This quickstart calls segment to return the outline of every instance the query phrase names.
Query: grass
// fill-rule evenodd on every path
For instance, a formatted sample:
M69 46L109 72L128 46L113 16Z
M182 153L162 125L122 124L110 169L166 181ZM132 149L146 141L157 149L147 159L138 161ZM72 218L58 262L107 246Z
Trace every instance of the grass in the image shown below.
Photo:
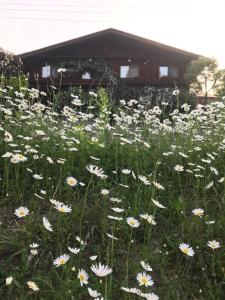
M225 220L224 178L225 166L225 144L224 140L225 110L222 103L216 103L190 111L175 112L165 121L158 110L145 110L135 104L122 106L111 118L115 120L109 124L105 106L100 115L94 109L93 116L80 114L81 108L74 105L72 109L57 115L50 106L40 107L38 98L32 100L34 91L27 89L24 95L7 97L7 91L1 95L0 118L0 178L0 203L1 213L0 252L1 258L0 269L1 297L7 299L91 299L87 287L97 290L106 299L159 299L196 299L223 299L225 292L224 270L225 252L224 236ZM95 275L90 266L100 262L112 268L112 273L102 278ZM151 287L140 286L136 278L137 273L148 273L154 282ZM51 198L71 207L72 211L67 213L59 212L51 201ZM70 255L68 262L58 268L52 264L55 259L65 253ZM103 179L87 170L89 165L95 165L102 169L107 178ZM82 268L89 274L88 285L81 285L77 275ZM179 249L180 243L187 243L195 252L193 256L188 256ZM28 216L18 218L15 214L15 210L22 206L29 208ZM127 217L133 217L139 222L137 227L131 227L127 222ZM214 250L206 244L214 239L220 243L220 247ZM36 291L28 288L27 281L34 281L40 290ZM71 176L79 182L73 187L67 184L66 179ZM54 231L47 230L43 223L43 217L47 218ZM202 208L205 213L200 217L191 212L197 208ZM143 270L140 261L150 264L152 271ZM32 254L30 244L37 243L37 254ZM123 291L121 287L137 288L134 293ZM78 254L71 253L67 247L81 249ZM12 283L7 286L5 280L10 276L14 277ZM167 208L159 208L152 200L156 200ZM151 215L147 220L140 216L145 214ZM182 167L180 172L175 170L177 165ZM18 158L17 154L22 154L26 159ZM94 261L89 258L96 255L98 259ZM41 179L35 179L34 174L39 174ZM121 212L115 211L111 208L121 208ZM124 174L123 169L129 169L128 174ZM101 193L104 189L108 190L108 194ZM109 215L120 219L112 219ZM79 242L78 237L84 242Z

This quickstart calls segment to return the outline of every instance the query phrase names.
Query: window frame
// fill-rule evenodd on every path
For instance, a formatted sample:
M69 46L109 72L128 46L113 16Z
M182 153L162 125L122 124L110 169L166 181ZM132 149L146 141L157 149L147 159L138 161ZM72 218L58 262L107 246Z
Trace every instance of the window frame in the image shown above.
M140 66L136 64L131 64L133 65L120 65L120 78L123 79L135 79L140 78ZM129 76L122 76L123 75L122 72L122 68L128 68L127 73L128 74L125 74ZM131 72L132 68L136 68L137 76L136 75L132 76L130 75L132 75Z

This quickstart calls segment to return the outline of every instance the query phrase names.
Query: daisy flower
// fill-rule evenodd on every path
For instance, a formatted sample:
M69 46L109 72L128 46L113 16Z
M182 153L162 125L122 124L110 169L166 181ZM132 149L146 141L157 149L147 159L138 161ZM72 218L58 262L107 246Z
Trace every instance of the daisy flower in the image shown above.
M200 208L199 208L192 210L192 213L197 216L202 217L204 214L204 210Z
M100 296L102 295L95 290L92 290L89 286L88 288L88 292L91 297L96 298Z
M46 217L43 217L43 224L44 226L47 230L52 232L53 231L52 226Z
M140 181L141 181L146 185L150 185L150 182L147 178L147 177L140 175L138 177Z
M76 254L77 254L81 251L80 250L79 248L74 248L68 247L68 249L71 253Z
M138 220L132 217L128 217L127 220L128 225L135 228L139 227L140 224Z
M95 175L101 178L102 179L106 179L107 177L104 173L104 172L101 167L100 169L98 166L92 165L88 165L86 168L90 173Z
M64 254L58 257L53 261L53 266L54 264L57 268L58 267L67 263L67 262L70 258L71 257L67 254Z
M102 195L108 195L109 194L109 190L105 189L102 189L101 192Z
M180 172L184 171L184 167L181 165L176 165L174 168L175 171Z
M31 281L27 281L27 283L28 287L34 291L39 291L39 288L35 282Z
M5 284L7 285L11 285L11 284L13 280L13 278L14 277L10 276L6 278Z
M29 209L25 207L22 206L16 209L14 214L19 218L21 218L27 216L29 213Z
M97 255L93 255L95 256L90 256L89 259L93 261L95 261L97 259Z
M152 201L156 206L160 208L165 208L163 209L167 208L164 206L156 200L152 199Z
M140 262L140 263L144 270L151 272L152 270L151 266L147 263L146 263L143 261Z
M193 256L195 253L193 249L191 248L193 247L189 247L189 244L183 243L182 242L179 246L180 250L185 254L188 256Z
M81 286L83 286L83 284L88 284L88 280L89 276L88 275L84 269L79 270L81 269L79 269L78 276L77 276L80 281Z
M207 246L213 249L213 250L219 248L220 248L220 243L215 240L211 240L213 241L208 241L207 245L209 245Z
M102 265L100 262L99 265L93 265L92 264L91 269L95 274L96 275L100 277L104 277L112 273L113 270L109 267L106 265Z
M56 206L55 204L55 210L56 208L59 212L64 213L70 213L72 210L73 209L69 206L62 204L59 205L58 203Z
M152 286L154 283L151 276L146 274L145 272L141 273L138 273L136 277L138 282L140 286L144 285L145 287Z
M74 177L70 176L71 177L67 177L66 181L68 185L73 187L77 185L78 183L78 182Z

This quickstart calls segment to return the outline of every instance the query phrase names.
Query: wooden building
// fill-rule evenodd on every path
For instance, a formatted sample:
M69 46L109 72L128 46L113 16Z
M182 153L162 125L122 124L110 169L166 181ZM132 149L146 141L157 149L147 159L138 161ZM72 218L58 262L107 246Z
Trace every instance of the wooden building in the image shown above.
M195 54L169 46L125 32L110 28L105 30L94 33L30 52L25 53L20 55L24 64L25 71L30 74L30 79L33 84L38 79L39 84L43 85L52 83L57 84L61 81L62 86L72 86L76 85L91 86L101 84L106 84L114 77L131 86L143 86L147 85L159 87L172 86L176 85L180 87L186 86L184 75L186 67L191 61L196 59L200 56Z

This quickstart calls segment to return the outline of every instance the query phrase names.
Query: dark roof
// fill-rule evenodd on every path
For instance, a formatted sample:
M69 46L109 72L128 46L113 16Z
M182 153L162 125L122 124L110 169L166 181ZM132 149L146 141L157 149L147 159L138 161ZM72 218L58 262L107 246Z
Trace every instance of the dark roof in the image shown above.
M51 50L53 50L67 46L77 44L80 42L88 40L97 37L103 36L112 33L116 35L121 36L135 40L139 42L147 45L154 46L170 51L186 56L190 57L193 59L197 59L200 55L196 54L186 51L170 46L151 40L132 34L126 32L111 28L103 30L70 40L56 44L46 47L32 51L21 54L19 55L23 58L29 57L35 55L41 54Z

